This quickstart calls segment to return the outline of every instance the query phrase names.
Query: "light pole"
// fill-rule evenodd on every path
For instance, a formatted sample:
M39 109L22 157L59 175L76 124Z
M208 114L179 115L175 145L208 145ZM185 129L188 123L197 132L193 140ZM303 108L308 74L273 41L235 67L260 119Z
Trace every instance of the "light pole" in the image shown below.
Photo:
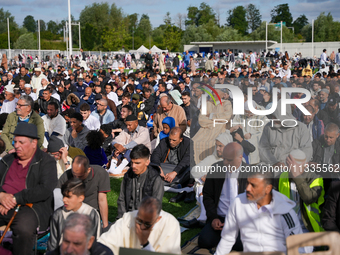
M39 57L39 61L41 61L41 51L40 48L41 50L40 37L40 20L38 20L38 47Z
M312 21L312 60L314 57L314 18Z
M7 18L7 22L8 32L8 46L9 54L8 52L9 60L11 59L11 55L10 42L10 37L9 22L9 18Z
M133 51L134 49L134 26L133 29L132 33L133 37L133 43L132 41L133 45Z
M69 55L71 59L72 51L72 37L71 22L71 13L70 4L70 0L68 0L68 17L69 33Z
M280 49L282 53L283 52L282 41L282 20L280 25L281 27L281 44L280 48L282 49Z

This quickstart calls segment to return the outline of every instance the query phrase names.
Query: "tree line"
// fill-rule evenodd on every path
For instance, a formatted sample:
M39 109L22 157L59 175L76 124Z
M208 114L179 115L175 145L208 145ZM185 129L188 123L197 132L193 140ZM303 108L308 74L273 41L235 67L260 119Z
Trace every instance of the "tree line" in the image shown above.
M265 30L266 24L263 20L259 8L252 4L238 6L227 11L227 18L225 22L220 20L220 10L215 10L204 1L198 6L189 6L186 13L178 13L174 16L167 12L161 25L153 27L147 14L125 14L122 8L117 7L115 3L111 4L106 3L94 3L85 7L81 12L78 21L72 17L72 22L81 22L81 35L82 49L87 50L116 51L123 48L127 50L136 49L143 45L150 47L154 45L162 49L166 49L170 51L183 51L183 45L196 41L230 41L265 40ZM0 48L8 48L7 39L7 17L10 21L11 48L28 49L37 49L37 22L32 15L25 16L22 26L17 25L12 14L0 7ZM311 22L303 13L294 21L288 4L279 4L272 9L270 23L277 23L284 22L283 31L283 42L310 42L312 38L312 31ZM60 22L51 20L47 22L40 20L41 42L41 49L53 49L66 50L66 44L63 40L64 27L67 20L66 18ZM332 15L322 12L314 22L314 42L329 41L340 41L340 22L334 21ZM280 42L280 26L269 25L268 30L268 39ZM73 42L75 49L79 44L78 26L72 26Z

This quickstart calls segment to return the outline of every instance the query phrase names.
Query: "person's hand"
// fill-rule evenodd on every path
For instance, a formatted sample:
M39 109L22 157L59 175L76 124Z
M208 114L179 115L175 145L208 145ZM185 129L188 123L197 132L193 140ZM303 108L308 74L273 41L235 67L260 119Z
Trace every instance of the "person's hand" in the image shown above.
M231 127L229 131L231 132L229 133L231 133L237 130L240 126L241 125L237 125L232 127Z
M191 120L188 120L187 123L187 124L190 128L191 124Z
M240 135L239 133L235 133L234 138L241 143L243 140L243 139Z
M163 171L161 167L159 167L161 172L160 174L161 178L165 179L165 176Z
M224 223L223 223L217 218L218 219L214 219L211 224L211 225L214 230L222 230L224 225Z
M66 147L62 147L59 151L61 153L61 157L64 163L68 163L67 162L68 151Z
M158 97L160 93L159 89L158 91L157 89L156 96Z
M202 182L205 182L206 180L207 175L205 175L200 178Z
M89 99L88 98L90 97L87 96L83 97L83 101L84 99L85 101Z
M245 140L246 139L250 139L251 138L251 134L249 133L248 133L244 135Z
M6 216L9 210L4 207L5 206L0 205L0 214L4 216L5 214Z
M293 178L294 178L300 175L304 172L304 165L297 163L295 159L290 155L286 158L287 165L290 166L291 171L290 172Z
M125 147L120 144L116 143L117 144L114 144L115 149L116 147L116 151L117 149L119 153L122 153L127 149L123 148Z
M9 154L16 152L15 151L14 147L13 149L9 150L8 153Z
M77 138L77 133L75 129L73 129L71 133L71 135L74 139Z
M13 209L16 205L17 204L16 201L15 197L11 194L6 193L2 192L0 194L0 204L4 206L7 210Z
M176 176L177 176L177 172L173 171L165 175L165 179L164 177L165 181L166 181L170 183L171 183Z
M141 226L143 226L136 223L135 224L136 230L136 234L139 240L141 245L143 245L147 243L152 229L152 227L148 229L142 229Z
M47 148L43 148L42 151L46 153L47 152Z

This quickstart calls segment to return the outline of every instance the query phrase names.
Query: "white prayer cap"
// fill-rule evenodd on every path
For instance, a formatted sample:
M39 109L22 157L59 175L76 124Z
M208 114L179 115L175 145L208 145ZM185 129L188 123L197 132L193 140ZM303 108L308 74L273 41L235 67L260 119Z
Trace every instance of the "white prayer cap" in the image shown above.
M131 70L127 73L129 74L133 73L133 70Z
M23 87L27 88L31 88L31 85L29 84L25 84L25 86Z
M5 87L6 91L11 93L14 94L13 87L12 85L8 85L6 86Z

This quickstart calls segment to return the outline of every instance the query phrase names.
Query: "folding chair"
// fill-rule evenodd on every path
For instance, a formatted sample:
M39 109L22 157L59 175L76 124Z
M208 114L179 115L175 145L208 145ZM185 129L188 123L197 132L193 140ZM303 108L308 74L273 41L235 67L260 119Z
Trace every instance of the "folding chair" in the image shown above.
M328 246L330 250L324 251L319 251L314 254L321 255L335 255L339 254L340 248L340 234L336 232L315 232L317 233L311 232L313 233L308 233L296 235L289 236L286 240L287 248L287 255L300 255L298 250L300 247L313 246ZM309 253L312 254L314 253Z

